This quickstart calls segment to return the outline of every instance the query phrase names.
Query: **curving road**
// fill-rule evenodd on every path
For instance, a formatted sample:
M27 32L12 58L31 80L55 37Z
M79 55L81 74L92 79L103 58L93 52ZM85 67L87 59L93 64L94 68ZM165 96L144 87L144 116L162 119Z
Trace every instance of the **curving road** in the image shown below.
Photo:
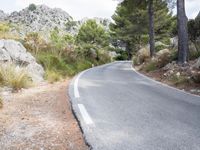
M72 107L76 117L79 121L86 140L93 150L200 150L200 97L191 95L167 86L161 84L141 75L133 70L130 62L116 62L98 67L96 67L81 73L72 81L69 90L69 94L71 98Z

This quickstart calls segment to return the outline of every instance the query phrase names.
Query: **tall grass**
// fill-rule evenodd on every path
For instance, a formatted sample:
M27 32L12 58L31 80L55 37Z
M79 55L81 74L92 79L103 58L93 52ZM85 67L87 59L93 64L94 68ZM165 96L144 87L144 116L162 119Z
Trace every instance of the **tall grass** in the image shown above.
M1 97L0 98L0 110L3 106L3 101Z
M26 88L30 86L31 84L31 79L25 70L18 67L12 64L5 64L0 66L0 83L2 86L6 86L10 87L15 91L20 90L22 88Z
M58 81L61 80L62 77L59 72L58 72L51 70L46 70L45 74L45 78L49 83L53 83Z

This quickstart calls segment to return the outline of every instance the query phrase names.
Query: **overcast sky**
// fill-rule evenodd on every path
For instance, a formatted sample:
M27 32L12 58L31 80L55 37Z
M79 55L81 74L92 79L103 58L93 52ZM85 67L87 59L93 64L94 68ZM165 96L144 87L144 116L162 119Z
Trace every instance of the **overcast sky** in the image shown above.
M53 8L56 7L61 8L67 12L76 20L82 19L82 18L86 17L90 18L97 17L110 18L114 12L117 5L117 1L113 0L0 0L0 9L8 13L12 12L13 11L18 11L26 7L31 3L40 4L44 4L48 6ZM186 11L187 15L189 18L193 18L197 16L197 15L200 10L200 0L186 0Z

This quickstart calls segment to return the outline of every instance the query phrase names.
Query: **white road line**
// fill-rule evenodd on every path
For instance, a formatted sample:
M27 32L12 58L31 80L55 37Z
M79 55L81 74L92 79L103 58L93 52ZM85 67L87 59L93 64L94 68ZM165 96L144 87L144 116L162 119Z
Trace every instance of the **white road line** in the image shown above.
M76 77L74 84L74 94L75 98L80 98L80 96L78 88L78 83L79 79L83 73L84 73L88 70L86 70L82 72Z
M84 121L85 121L85 123L89 125L89 124L93 124L93 122L91 118L88 113L83 104L78 104L79 109Z
M78 82L80 78L83 74L91 69L92 69L94 68L90 68L80 73L76 78L74 82L74 94L75 98L80 98L80 96L78 88ZM116 63L114 62L107 64L95 67L95 68L99 67L103 67L113 64L111 63Z

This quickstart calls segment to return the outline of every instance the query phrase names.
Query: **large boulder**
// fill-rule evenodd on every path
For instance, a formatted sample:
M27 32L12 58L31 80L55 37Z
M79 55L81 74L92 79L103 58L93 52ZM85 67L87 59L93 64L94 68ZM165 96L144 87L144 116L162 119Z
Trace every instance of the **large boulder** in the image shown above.
M110 56L111 60L115 60L113 59L115 58L119 55L114 51L109 51L108 55Z
M144 62L148 59L150 58L150 51L148 47L144 47L142 48L137 52L136 56L137 60L136 59L137 64L140 64Z
M193 66L193 68L198 69L200 69L200 57L199 57L196 62Z
M169 46L165 44L160 41L156 41L155 43L155 47L160 46L168 47Z
M24 68L25 68L30 76L34 82L41 82L43 79L44 74L44 70L40 64L37 64L36 60L35 59L30 53L26 51L25 47L19 42L14 40L0 40L0 64L2 64L6 62L9 62L14 64L19 67Z
M189 42L189 52L192 54L197 52L198 50L196 48L195 44L191 42Z
M174 37L170 39L170 45L174 48L178 48L178 37Z
M160 50L160 51L156 53L156 58L155 58L157 62L158 67L161 68L168 64L171 60L170 59L171 53L169 49L162 49L164 50Z
M170 50L168 49L162 49L164 50L160 50L160 51L156 53L156 55L158 58L163 57L170 55Z

